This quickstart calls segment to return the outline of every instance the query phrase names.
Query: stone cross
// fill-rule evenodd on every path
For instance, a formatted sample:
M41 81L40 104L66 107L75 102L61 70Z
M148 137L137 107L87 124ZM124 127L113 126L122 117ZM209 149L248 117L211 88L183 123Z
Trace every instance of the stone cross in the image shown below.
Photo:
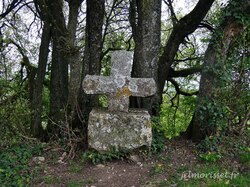
M109 98L109 104L108 109L93 108L89 115L88 128L88 142L90 147L99 151L110 151L114 148L117 150L129 150L138 148L142 146L151 146L152 140L152 130L150 116L147 110L141 109L129 109L129 96L146 97L152 95L156 92L156 87L154 79L150 78L131 78L133 56L133 52L121 51L117 51L112 54L111 59L111 72L110 76L105 76L87 75L83 82L83 89L88 94L106 94Z
M133 58L133 53L126 51L117 51L112 53L111 60L111 70L110 77L105 76L87 75L83 82L83 87L84 91L88 94L103 94L108 95L109 99L109 103L108 108L109 111L117 111L128 112L129 106L129 96L144 97L151 96L156 92L156 88L154 79L150 78L131 78L132 64Z

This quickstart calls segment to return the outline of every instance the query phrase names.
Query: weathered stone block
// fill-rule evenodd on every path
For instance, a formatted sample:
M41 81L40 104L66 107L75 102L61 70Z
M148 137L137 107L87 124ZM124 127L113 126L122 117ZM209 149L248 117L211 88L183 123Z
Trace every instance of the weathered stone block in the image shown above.
M129 113L119 112L111 112L104 109L93 109L90 114L88 127L89 145L92 148L98 151L110 151L114 149L117 150L130 150L144 146L151 146L152 138L152 134L150 117L149 113L145 110L136 110L130 109Z

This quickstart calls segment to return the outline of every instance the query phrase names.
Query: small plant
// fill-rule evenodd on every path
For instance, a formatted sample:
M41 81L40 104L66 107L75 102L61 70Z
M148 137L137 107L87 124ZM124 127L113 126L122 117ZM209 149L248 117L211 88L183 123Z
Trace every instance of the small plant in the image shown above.
M162 173L165 169L164 165L159 163L154 166L153 167L150 172L151 175L156 175L154 174Z
M209 152L208 153L200 154L199 157L203 160L207 162L217 162L221 157L221 155L217 153Z
M103 95L99 96L99 105L102 107L108 107L108 100L107 96Z
M95 181L94 179L84 179L86 180L75 181L77 180L72 180L68 181L67 186L68 187L78 187L87 186L92 184L96 182Z
M250 148L248 146L240 145L238 149L239 160L241 162L239 163L246 164L250 163Z
M101 153L94 151L88 151L83 154L82 160L85 161L89 161L93 163L94 164L103 163L107 163L105 162L110 161L114 159L121 159L121 160L128 155L127 154L127 153L121 151L117 151L113 150L113 151L102 153Z

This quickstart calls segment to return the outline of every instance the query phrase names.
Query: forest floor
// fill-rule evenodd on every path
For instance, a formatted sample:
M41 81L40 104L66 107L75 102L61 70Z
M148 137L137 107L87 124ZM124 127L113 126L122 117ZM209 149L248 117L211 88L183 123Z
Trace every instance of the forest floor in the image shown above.
M64 160L65 154L63 150L54 148L42 152L40 162L37 156L30 160L29 166L34 174L31 186L52 187L76 187L80 186L93 187L148 187L161 186L165 187L172 186L216 186L220 187L227 186L247 186L250 184L249 145L240 143L238 147L227 141L220 151L203 153L199 152L196 145L189 141L185 140L174 140L166 142L164 150L159 153L148 155L142 153L129 155L122 160L114 160L103 163L98 163L94 164L86 160L86 157L80 156L72 160Z

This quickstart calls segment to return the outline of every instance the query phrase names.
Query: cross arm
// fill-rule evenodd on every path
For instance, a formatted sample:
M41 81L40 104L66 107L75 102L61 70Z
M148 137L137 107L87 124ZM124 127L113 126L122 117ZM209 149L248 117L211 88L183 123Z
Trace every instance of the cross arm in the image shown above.
M140 97L145 97L150 96L156 93L156 84L153 78L131 78L129 82L129 83L128 87L131 92L132 97L133 96Z
M103 94L114 93L116 90L116 86L112 78L104 76L90 75L86 75L83 81L83 83L82 85L84 90L86 94Z

